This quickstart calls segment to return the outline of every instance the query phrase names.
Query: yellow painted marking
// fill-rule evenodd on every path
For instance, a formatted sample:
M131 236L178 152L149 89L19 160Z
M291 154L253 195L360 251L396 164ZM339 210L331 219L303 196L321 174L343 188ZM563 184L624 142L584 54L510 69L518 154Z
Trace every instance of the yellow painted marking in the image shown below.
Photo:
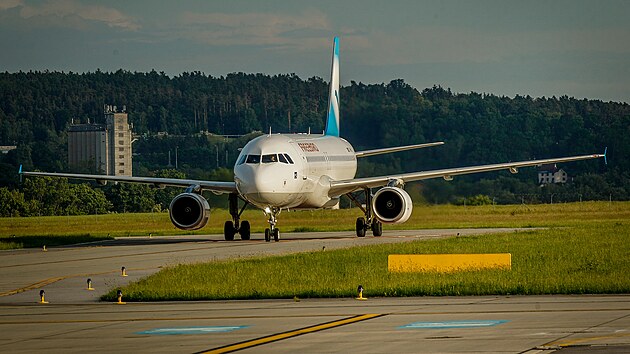
M4 292L0 293L0 297L12 295L26 291L27 291L39 288L53 283L68 278L66 277L52 277L54 278L50 278L42 280L22 288L11 290Z
M626 337L630 336L630 333L619 333L617 334L613 334L605 336L601 336L581 338L554 341L549 343L545 344L545 346L554 346L565 347L574 345L582 343L600 340L611 339Z
M301 335L315 332L341 326L366 320L382 316L382 314L366 314L364 315L356 316L337 321L326 323L292 331L285 332L235 344L222 347L203 352L200 353L209 354L227 353L250 348L256 346L273 342Z
M502 254L428 254L406 255L388 255L388 270L391 272L448 272L494 268L511 269L511 254L506 253Z
M119 271L110 271L106 272L95 273L85 274L78 274L56 277L45 279L24 287L7 291L0 293L0 297L8 296L17 294L23 292L40 288L47 285L63 280L71 278L92 276L103 275L112 273L116 273ZM131 270L140 271L156 269L156 267L151 268L133 269Z

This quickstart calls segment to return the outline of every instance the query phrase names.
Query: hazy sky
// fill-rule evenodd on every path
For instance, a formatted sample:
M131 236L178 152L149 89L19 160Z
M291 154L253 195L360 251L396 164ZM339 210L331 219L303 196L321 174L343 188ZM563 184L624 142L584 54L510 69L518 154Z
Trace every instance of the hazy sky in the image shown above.
M455 92L475 92L501 95L562 96L630 102L630 1L385 1L349 0L325 1L275 0L227 1L69 0L0 0L0 71L51 70L81 72L100 70L163 71L172 76L188 71L199 71L216 76L234 72L277 74L294 73L305 79L314 75L329 80L332 36L339 35L341 52L341 82L381 83L400 78L420 90L435 85L451 88Z

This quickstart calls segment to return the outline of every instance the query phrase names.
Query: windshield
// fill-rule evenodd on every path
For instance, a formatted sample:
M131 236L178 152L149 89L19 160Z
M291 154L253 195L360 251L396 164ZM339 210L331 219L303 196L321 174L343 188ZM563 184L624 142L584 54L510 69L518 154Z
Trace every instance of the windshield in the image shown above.
M278 161L277 155L275 154L269 154L267 155L262 155L262 163L273 163Z
M246 163L251 164L256 164L260 163L260 155L248 155L246 161Z
M254 155L248 155L241 157L238 163L239 165L245 163L250 164L269 163L273 163L280 162L286 164L295 164L291 158L288 154L284 153L276 154Z

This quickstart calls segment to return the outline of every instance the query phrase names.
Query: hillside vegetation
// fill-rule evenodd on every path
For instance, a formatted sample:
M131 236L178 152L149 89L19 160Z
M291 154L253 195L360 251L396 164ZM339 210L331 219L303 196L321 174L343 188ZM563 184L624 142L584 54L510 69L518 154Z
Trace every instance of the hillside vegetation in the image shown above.
M528 96L504 97L475 93L457 94L437 86L419 91L399 79L386 84L365 84L353 82L341 90L341 133L357 150L444 140L446 145L434 148L366 158L359 162L359 176L592 153L600 153L608 146L609 164L606 168L602 161L584 161L562 165L573 180L564 186L538 187L535 168L524 169L517 176L504 172L461 177L450 183L441 180L427 181L416 187L418 197L430 203L456 202L460 199L481 194L491 197L498 203L518 203L526 197L532 202L547 202L552 194L555 201L600 200L628 200L630 196L630 109L628 104L565 97L533 98ZM230 74L224 77L212 77L196 72L170 77L158 72L136 73L121 70L111 73L98 71L84 74L52 72L0 73L0 145L16 145L17 149L0 156L0 187L18 188L17 168L62 171L67 170L67 129L71 122L103 122L103 104L126 105L134 132L142 137L134 145L134 174L139 175L160 175L170 168L168 155L178 149L178 173L191 178L228 179L239 149L251 137L272 128L272 132L322 132L327 103L327 83L317 76L304 80L294 75ZM157 203L164 209L164 201L154 196L152 201L138 206L106 198L111 202L110 211L151 211ZM145 195L153 193L141 187L137 194ZM238 138L220 136L254 134ZM200 130L218 135L199 134Z

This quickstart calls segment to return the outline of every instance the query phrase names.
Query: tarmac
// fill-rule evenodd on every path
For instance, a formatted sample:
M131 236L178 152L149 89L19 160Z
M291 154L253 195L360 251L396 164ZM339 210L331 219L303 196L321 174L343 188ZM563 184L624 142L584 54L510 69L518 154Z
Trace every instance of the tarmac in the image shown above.
M348 353L548 353L558 350L562 353L630 353L630 295L437 297L373 298L361 301L352 298L327 299L136 303L118 304L99 301L100 295L158 271L165 266L240 257L248 257L340 248L377 243L388 243L496 232L524 232L517 229L458 229L454 230L430 230L386 231L382 237L357 238L353 232L283 234L280 242L265 243L262 235L255 234L250 241L225 242L222 235L121 238L117 240L55 248L0 251L0 352L8 353L133 352L195 353L199 352ZM45 304L39 304L41 290L45 291ZM95 290L86 290L89 277ZM122 276L122 266L127 276Z

